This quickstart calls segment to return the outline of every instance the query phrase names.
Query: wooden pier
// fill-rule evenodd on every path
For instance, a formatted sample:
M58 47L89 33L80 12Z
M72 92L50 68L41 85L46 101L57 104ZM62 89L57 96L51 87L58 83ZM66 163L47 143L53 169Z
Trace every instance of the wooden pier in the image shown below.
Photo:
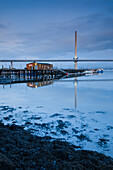
M41 76L44 77L45 75L49 75L53 77L54 76L62 76L73 73L77 74L81 74L86 71L91 71L91 69L59 69L45 70L41 70L37 69L36 71L36 69L32 70L22 69L0 69L0 76L6 76L4 75L8 76L12 76L14 75L20 77L20 76L27 77L31 77L36 78ZM92 71L94 72L98 71L96 70L96 69Z
M37 78L32 76L25 75L25 76L21 74L17 75L19 74L15 75L17 74L13 75L15 74L7 75L7 74L0 76L0 85L3 85L4 88L4 85L8 85L8 83L11 87L11 84L19 84L26 83L27 85L28 86L34 88L43 86L53 84L54 81L57 81L61 79L62 80L69 78L83 76L85 75L84 71L83 73L78 73L75 75L72 74L66 75L65 76L60 74L58 75L56 74L52 76L48 75L40 76L42 75L37 76Z
M60 69L44 70L35 70L19 69L0 69L0 84L4 84L3 85L7 84L24 83L29 83L31 82L35 84L35 82L40 82L40 86L42 86L44 83L45 85L54 80L64 78L68 78L82 76L86 75L88 71L92 73L96 73L97 71L98 70L93 70L93 71L89 69Z

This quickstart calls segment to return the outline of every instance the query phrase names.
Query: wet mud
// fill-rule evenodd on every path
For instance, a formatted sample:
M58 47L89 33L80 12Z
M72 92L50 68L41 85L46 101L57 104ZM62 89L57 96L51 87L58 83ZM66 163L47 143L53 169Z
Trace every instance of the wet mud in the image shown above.
M71 170L72 169L76 169L80 170L84 169L92 169L90 170L97 169L105 169L110 170L108 169L113 169L113 158L109 157L106 156L97 152L85 150L81 150L80 146L71 145L67 142L65 141L55 140L52 138L47 136L43 137L39 137L31 134L28 130L24 130L22 126L10 125L6 125L6 126L2 123L0 123L0 170L5 169L3 170L10 169L12 170L17 169L40 169L42 170L47 169L51 170L56 169L56 170L63 169ZM62 133L67 133L63 131L64 124L62 122ZM81 140L84 140L84 136L77 136L83 139ZM102 141L100 138L100 142L105 142L107 141ZM75 133L77 133L76 130Z

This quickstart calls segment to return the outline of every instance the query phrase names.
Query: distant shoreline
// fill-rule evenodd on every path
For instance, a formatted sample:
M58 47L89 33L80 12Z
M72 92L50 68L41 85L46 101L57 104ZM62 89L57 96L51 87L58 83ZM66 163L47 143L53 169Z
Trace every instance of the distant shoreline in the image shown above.
M82 150L76 150L76 146L72 145L71 145L67 142L63 142L59 140L50 141L51 137L40 137L30 134L30 132L25 130L20 126L13 125L9 126L9 125L6 126L1 123L0 124L0 165L1 169L23 169L21 168L40 169L75 169L109 169L113 168L113 158L105 156L105 155L92 151Z

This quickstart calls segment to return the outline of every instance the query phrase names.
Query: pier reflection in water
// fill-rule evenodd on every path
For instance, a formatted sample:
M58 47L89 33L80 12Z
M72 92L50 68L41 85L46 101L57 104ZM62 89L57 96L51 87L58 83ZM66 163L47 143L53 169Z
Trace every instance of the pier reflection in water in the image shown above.
M25 80L21 77L17 78L12 77L10 80L9 76L7 81L0 79L4 83L0 83L6 87L3 90L1 85L0 87L0 119L6 124L12 124L22 125L33 133L37 135L43 136L47 135L56 138L62 138L84 149L95 150L113 156L113 145L112 141L113 137L113 118L112 114L113 108L112 102L113 90L113 80L113 74L107 72L102 75L80 76L70 78L70 76L61 77L54 79L47 77L36 79L29 78Z
M10 85L10 89L12 84L19 84L26 83L27 85L27 87L35 88L39 88L39 87L51 85L56 82L62 82L64 80L65 83L68 79L69 80L74 82L75 94L75 103L74 101L75 105L75 110L77 107L77 77L82 77L86 75L87 74L83 72L84 73L70 74L64 76L62 75L53 75L55 76L47 75L43 75L45 76L40 75L36 77L32 76L31 77L32 73L32 71L29 76L28 74L24 77L23 78L23 74L16 75L11 74L7 74L0 76L0 84L4 86L2 87L5 88L5 85ZM93 74L89 73L90 74L86 73L89 75L92 76L98 74L96 73L91 73ZM72 80L69 79L72 78Z
M35 88L39 87L53 84L53 80L44 80L46 81L33 82L31 82L27 83L27 86L30 87Z

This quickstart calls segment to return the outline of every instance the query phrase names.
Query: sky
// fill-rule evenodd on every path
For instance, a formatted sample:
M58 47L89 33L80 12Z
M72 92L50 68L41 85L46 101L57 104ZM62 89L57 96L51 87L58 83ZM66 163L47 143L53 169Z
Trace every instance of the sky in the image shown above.
M86 58L95 59L102 59L104 58L109 59L113 58L113 0L0 0L0 59L73 59L74 55L74 43L75 29L77 32L77 53L79 59L88 59Z

